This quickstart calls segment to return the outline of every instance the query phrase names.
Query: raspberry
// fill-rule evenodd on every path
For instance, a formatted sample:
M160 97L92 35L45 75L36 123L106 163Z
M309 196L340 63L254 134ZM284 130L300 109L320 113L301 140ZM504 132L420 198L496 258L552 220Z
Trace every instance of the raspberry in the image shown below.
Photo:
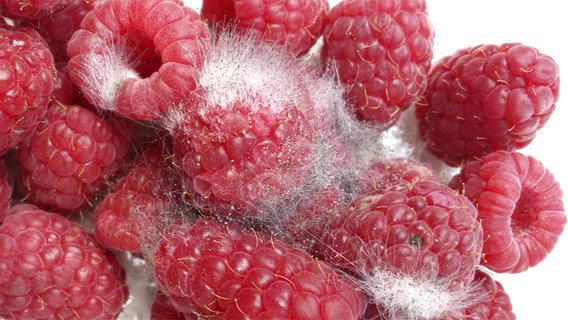
M204 0L201 11L205 20L211 22L219 22L224 25L228 22L236 22L235 31L242 34L254 34L260 39L280 45L284 45L289 52L294 55L301 55L306 53L316 42L320 37L324 28L327 14L330 6L326 0L279 1L269 0L262 1L246 0Z
M461 320L491 319L508 320L515 320L516 318L512 310L513 309L510 298L504 289L502 284L494 279L487 273L478 269L475 273L474 280L478 287L476 291L479 301L468 307L462 311L463 314L459 317L453 317L450 319Z
M4 159L0 157L0 225L1 225L9 211L10 207L11 198L13 189L13 180L8 165Z
M208 51L199 81L201 88L191 104L184 109L172 110L168 126L173 137L176 163L187 184L188 193L196 194L195 201L199 204L211 208L218 214L235 213L246 216L264 216L270 208L265 207L278 202L301 186L309 172L315 123L309 114L318 108L309 103L306 80L313 75L298 60L291 60L283 50L267 45L257 45L253 38L225 33L218 37ZM305 114L304 110L314 108Z
M362 178L359 189L361 193L372 192L378 192L382 193L387 191L407 188L417 181L424 180L429 180L436 181L438 179L429 164L419 162L410 158L395 158L391 159L375 161L366 167L360 174Z
M516 152L496 151L464 165L459 173L450 181L449 186L461 192L478 206L478 219L482 222L485 238L483 248L484 257L482 264L497 272L520 273L540 263L554 247L567 221L564 210L562 190L552 173L536 158Z
M475 207L468 199L441 183L430 180L420 180L405 189L362 194L337 216L332 217L315 249L315 254L325 260L358 276L381 312L386 312L408 319L436 319L460 306L464 295L468 295L475 268L479 264L482 242L482 230L477 220Z
M323 34L323 45L321 54L324 64L331 68L336 68L340 81L348 87L346 98L353 106L353 111L360 120L371 121L383 127L393 125L399 118L402 111L408 109L426 89L426 76L430 68L433 52L433 30L424 0L407 1L351 0L343 0L332 8L328 16L328 22Z
M143 120L152 120L159 116L162 112L179 104L196 88L196 78L202 59L204 43L208 37L208 28L194 10L184 6L181 1L165 0L111 0L103 1L84 17L79 30L75 31L68 44L69 68L71 78L81 88L88 101L101 108L115 111L128 118Z
M170 299L162 291L158 290L155 295L155 299L152 304L151 309L150 320L185 320L194 319L191 316L189 318L185 318L183 314L178 311L172 303ZM198 319L197 317L194 318Z
M95 224L94 229L94 236L104 247L138 253L142 251L142 244L146 233L151 233L151 229L159 223L156 219L161 218L164 212L173 212L173 204L167 190L173 190L172 183L169 179L167 169L162 161L163 151L160 147L149 147L136 161L136 165L123 177L118 181L114 187L96 207L94 213Z
M67 43L75 30L79 29L81 22L87 13L91 11L95 5L103 0L91 0L87 1L79 0L73 0L66 5L62 10L58 10L47 15L26 17L25 19L16 21L18 27L30 27L36 29L38 32L47 42L56 62L67 62L68 58L66 51L67 47Z
M120 160L124 159L128 151L127 136L115 126L92 111L83 107L75 105L64 105L54 102L49 107L46 119L40 123L36 132L27 140L20 144L17 153L20 166L20 181L28 200L39 206L62 213L74 210L88 202L90 198L104 187L103 182L111 177L118 166Z
M2 0L0 3L0 10L3 16L9 17L15 19L19 19L33 17L44 17L65 9L68 6L76 2L82 2L82 0L30 0L26 1L18 0Z
M28 28L16 29L5 27L0 29L0 69L2 73L0 81L0 155L6 152L9 148L13 148L35 130L37 123L44 117L54 85L56 72L52 56L46 43L35 30Z
M505 43L500 45L487 44L461 49L450 55L443 58L434 65L429 75L428 89L416 108L422 138L426 141L429 151L450 165L458 166L465 162L499 150L511 151L525 147L533 140L538 130L544 126L555 108L559 90L559 71L556 62L550 57L541 53L535 48L518 43Z
M0 319L97 319L104 320L117 318L128 295L125 279L125 273L114 256L97 245L93 238L78 224L56 214L48 213L29 204L20 204L13 207L0 229Z
M231 223L224 224L202 219L192 222L174 223L165 230L154 254L155 277L158 287L169 297L176 308L187 315L198 315L204 318L213 317L231 319L358 319L366 303L364 295L356 288L355 284L335 271L330 265L314 259L306 252L284 244L275 240L266 239L259 234L245 230Z

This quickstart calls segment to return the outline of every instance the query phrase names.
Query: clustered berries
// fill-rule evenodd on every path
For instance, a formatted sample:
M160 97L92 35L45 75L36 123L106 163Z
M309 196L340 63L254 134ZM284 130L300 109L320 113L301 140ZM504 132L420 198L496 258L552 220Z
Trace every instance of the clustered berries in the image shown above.
M433 62L434 32L425 0L342 0L333 7L325 0L278 1L204 0L200 13L180 0L13 1L1 0L0 45L0 319L117 319L129 303L128 262L118 257L143 260L152 270L152 280L139 286L153 292L154 301L144 316L154 319L515 319L512 304L502 285L489 272L521 273L543 261L554 248L566 224L561 184L539 159L521 153L553 114L559 93L559 69L552 57L522 43L484 44L460 50ZM456 172L447 182L433 168L433 164L406 150L421 147ZM403 115L413 117L420 146L401 147L406 142L397 130L410 130Z

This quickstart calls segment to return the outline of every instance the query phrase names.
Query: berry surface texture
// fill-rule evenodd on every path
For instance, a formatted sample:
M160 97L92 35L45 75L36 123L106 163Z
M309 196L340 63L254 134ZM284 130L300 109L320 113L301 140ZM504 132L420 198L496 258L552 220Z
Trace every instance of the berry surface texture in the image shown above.
M566 319L566 297L560 291L568 287L568 170L565 153L568 131L568 51L560 35L568 26L561 0L446 1L442 0L0 0L0 320L505 320Z

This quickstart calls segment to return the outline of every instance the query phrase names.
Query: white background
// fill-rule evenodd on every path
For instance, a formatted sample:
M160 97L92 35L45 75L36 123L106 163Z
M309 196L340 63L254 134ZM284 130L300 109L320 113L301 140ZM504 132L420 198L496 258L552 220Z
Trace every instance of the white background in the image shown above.
M540 159L552 171L568 194L568 171L565 167L567 162L564 158L568 128L568 90L565 84L568 80L568 52L565 48L565 33L568 28L568 22L562 1L548 0L531 1L523 0L430 0L428 4L430 17L435 29L435 60L462 48L482 44L512 42L519 42L536 47L542 52L553 57L560 66L562 82L561 92L555 113L530 146L520 151ZM518 320L549 319L553 320L566 318L568 301L565 292L568 287L568 230L561 238L556 247L546 260L537 266L521 274L493 274L494 278L501 282L512 300L514 311ZM199 10L201 0L186 0L186 4ZM338 0L331 0L330 4L335 4Z

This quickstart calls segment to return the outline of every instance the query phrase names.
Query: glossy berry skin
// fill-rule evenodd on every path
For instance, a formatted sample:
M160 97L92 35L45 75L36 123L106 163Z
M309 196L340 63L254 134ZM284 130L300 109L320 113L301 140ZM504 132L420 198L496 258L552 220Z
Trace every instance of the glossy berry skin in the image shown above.
M327 263L316 260L304 251L264 237L260 234L245 230L235 225L202 220L174 223L165 230L154 252L155 277L158 287L169 297L176 308L188 316L192 314L215 319L358 319L367 300L351 281L341 276Z
M235 22L235 31L244 34L252 34L262 40L284 46L293 55L301 55L306 53L316 42L320 37L324 29L329 6L327 0L287 0L283 1L265 0L261 1L247 0L204 0L201 12L206 21L213 23L217 22L223 24L227 21Z
M105 179L110 179L116 170L121 160L125 158L129 149L128 140L128 133L123 131L111 123L107 122L109 118L104 119L89 109L76 105L64 105L54 102L49 107L46 118L40 124L36 132L28 139L19 145L17 155L20 168L20 183L29 201L43 208L61 212L70 212L87 203L94 194L102 190Z
M462 49L443 58L434 65L428 77L428 89L416 107L416 112L419 122L421 136L428 146L429 151L449 164L455 166L498 150L512 151L527 146L534 138L538 130L544 126L554 110L559 91L559 70L555 61L550 57L539 52L536 48L518 43L505 43L500 45L486 44Z
M465 165L448 185L467 196L478 208L478 219L482 222L485 238L483 242L483 255L482 264L494 271L516 273L522 272L540 263L553 249L562 233L567 221L564 209L562 189L550 171L536 158L516 152L497 151Z
M408 188L416 181L425 180L437 181L438 179L432 168L429 164L420 162L409 158L403 157L383 160L378 160L371 163L360 173L361 177L358 188L360 193L373 192L375 193Z
M490 274L480 269L475 271L474 281L477 285L476 294L479 300L473 304L464 309L459 317L452 317L448 320L482 320L486 319L503 320L515 320L516 316L513 312L513 307L509 296L500 282L492 278Z
M479 264L482 235L482 230L476 218L476 209L470 201L446 186L436 181L421 180L404 189L363 194L356 199L336 217L331 218L322 236L316 254L324 259L341 268L363 277L375 268L424 280L434 280L447 283L450 288L463 286L471 282L475 268Z
M430 68L433 52L433 28L428 15L425 0L404 1L400 0L391 1L369 0L345 0L340 2L330 10L326 27L323 34L323 45L321 54L324 64L338 74L339 79L347 89L345 97L352 105L352 111L360 120L372 122L384 128L393 125L399 119L401 112L409 108L426 89L426 76Z
M135 253L141 252L143 246L154 229L159 223L159 219L164 218L164 213L173 212L172 190L174 181L169 175L168 170L162 159L162 148L151 146L143 154L137 158L135 163L125 176L119 179L111 190L96 207L94 213L94 235L98 242L105 247Z
M0 154L5 153L8 149L13 148L35 130L38 123L45 115L55 80L56 72L52 55L46 43L35 30L29 28L15 29L7 26L0 28L0 69L3 75L0 81Z
M196 87L196 78L203 59L203 51L210 35L206 25L195 10L183 5L182 1L158 0L113 0L100 3L82 19L80 30L75 31L68 44L69 68L71 78L81 89L89 102L100 108L115 111L127 118L139 120L153 120L166 111L185 100Z
M0 319L95 319L105 320L117 318L128 295L124 271L114 256L100 247L82 226L57 214L49 213L27 204L20 204L13 207L0 229Z

